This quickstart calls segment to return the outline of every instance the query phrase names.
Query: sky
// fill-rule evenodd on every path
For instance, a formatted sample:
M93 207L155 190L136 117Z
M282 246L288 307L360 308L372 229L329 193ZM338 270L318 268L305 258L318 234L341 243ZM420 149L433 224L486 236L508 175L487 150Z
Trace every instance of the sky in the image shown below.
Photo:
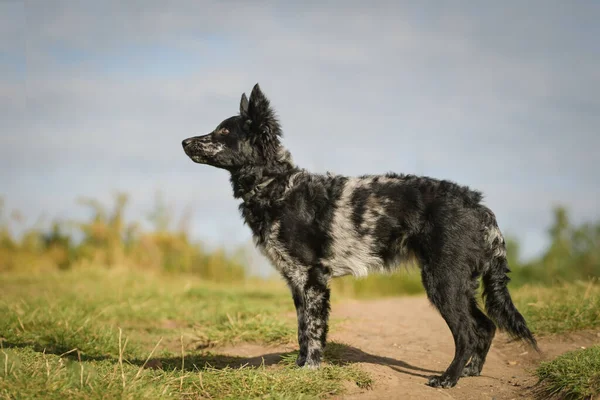
M195 239L232 248L250 243L250 231L241 221L226 172L193 163L183 153L180 142L183 138L211 132L220 121L237 113L240 96L258 81L282 120L284 142L299 166L313 171L357 175L389 172L414 173L457 182L484 191L486 204L494 210L504 233L520 239L524 258L536 257L548 243L547 232L555 205L566 205L574 222L600 220L600 40L600 3L594 0L569 2L548 0L487 2L329 1L283 2L265 1L0 1L0 194L9 209L19 209L29 225L88 214L75 200L90 196L109 204L117 191L130 194L129 219L144 218L152 208L158 192L177 213L190 212L187 222Z

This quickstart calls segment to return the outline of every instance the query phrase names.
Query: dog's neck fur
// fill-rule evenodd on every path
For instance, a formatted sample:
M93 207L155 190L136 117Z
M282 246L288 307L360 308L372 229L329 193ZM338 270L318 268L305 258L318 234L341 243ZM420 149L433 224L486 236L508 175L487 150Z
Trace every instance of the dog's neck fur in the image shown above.
M253 232L257 243L264 243L271 223L277 218L277 210L276 201L283 197L290 184L290 177L301 170L292 162L289 152L282 150L276 160L263 165L253 165L231 170L231 182L235 198L244 200L240 205L240 210L245 222Z
M262 165L253 165L231 170L231 182L235 198L241 198L246 203L255 200L259 198L264 201L275 200L271 198L264 198L266 194L273 194L273 190L264 190L271 186L277 186L287 180L288 177L298 169L293 162L290 153L281 147L277 159Z

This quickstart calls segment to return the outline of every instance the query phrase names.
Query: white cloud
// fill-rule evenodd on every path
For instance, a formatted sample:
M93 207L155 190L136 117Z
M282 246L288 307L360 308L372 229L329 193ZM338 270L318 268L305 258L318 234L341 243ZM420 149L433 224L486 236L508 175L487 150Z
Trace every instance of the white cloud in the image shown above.
M26 2L26 85L10 75L0 78L2 134L0 138L0 184L9 200L13 198L29 213L70 213L76 195L104 196L114 189L125 189L133 193L135 211L151 205L154 191L160 187L179 208L189 204L195 208L195 233L217 241L229 238L237 225L246 238L224 173L191 164L181 152L180 139L211 130L218 122L236 112L240 94L259 81L281 115L287 144L297 161L305 167L351 174L389 171L422 173L482 188L510 231L542 239L552 203L566 202L580 219L599 216L594 201L600 186L594 172L599 160L600 72L598 7L541 2L535 12L517 2L474 6L470 3L450 8L434 3L327 3L303 5L260 3L146 1L142 2L56 3ZM17 41L3 41L0 48L17 58L24 53Z

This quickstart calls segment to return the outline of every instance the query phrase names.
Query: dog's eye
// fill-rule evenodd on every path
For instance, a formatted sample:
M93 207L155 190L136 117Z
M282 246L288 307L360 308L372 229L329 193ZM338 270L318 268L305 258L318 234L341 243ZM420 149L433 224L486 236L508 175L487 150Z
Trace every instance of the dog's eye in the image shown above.
M222 128L219 130L219 134L224 135L225 135L229 134L229 130L225 128Z

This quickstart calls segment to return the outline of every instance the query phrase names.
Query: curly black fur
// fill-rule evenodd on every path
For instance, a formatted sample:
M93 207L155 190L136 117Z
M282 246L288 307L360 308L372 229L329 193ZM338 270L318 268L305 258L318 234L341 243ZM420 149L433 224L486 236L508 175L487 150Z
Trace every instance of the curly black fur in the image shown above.
M242 94L240 114L222 121L211 134L183 140L184 151L193 161L229 170L235 198L243 199L240 210L244 220L251 230L256 244L282 275L290 287L297 313L300 351L297 365L318 368L326 341L329 311L329 279L345 275L364 276L371 272L390 272L412 255L419 261L423 283L429 299L439 311L453 333L456 349L455 358L442 376L430 378L429 385L452 388L461 376L480 375L497 326L537 348L536 343L522 316L515 307L506 286L509 279L505 243L492 210L481 204L482 194L449 181L411 175L391 174L376 176L347 177L333 174L314 174L297 167L281 143L281 126L268 100L257 84L253 89L249 100ZM487 317L478 307L476 293L480 277L484 278Z

